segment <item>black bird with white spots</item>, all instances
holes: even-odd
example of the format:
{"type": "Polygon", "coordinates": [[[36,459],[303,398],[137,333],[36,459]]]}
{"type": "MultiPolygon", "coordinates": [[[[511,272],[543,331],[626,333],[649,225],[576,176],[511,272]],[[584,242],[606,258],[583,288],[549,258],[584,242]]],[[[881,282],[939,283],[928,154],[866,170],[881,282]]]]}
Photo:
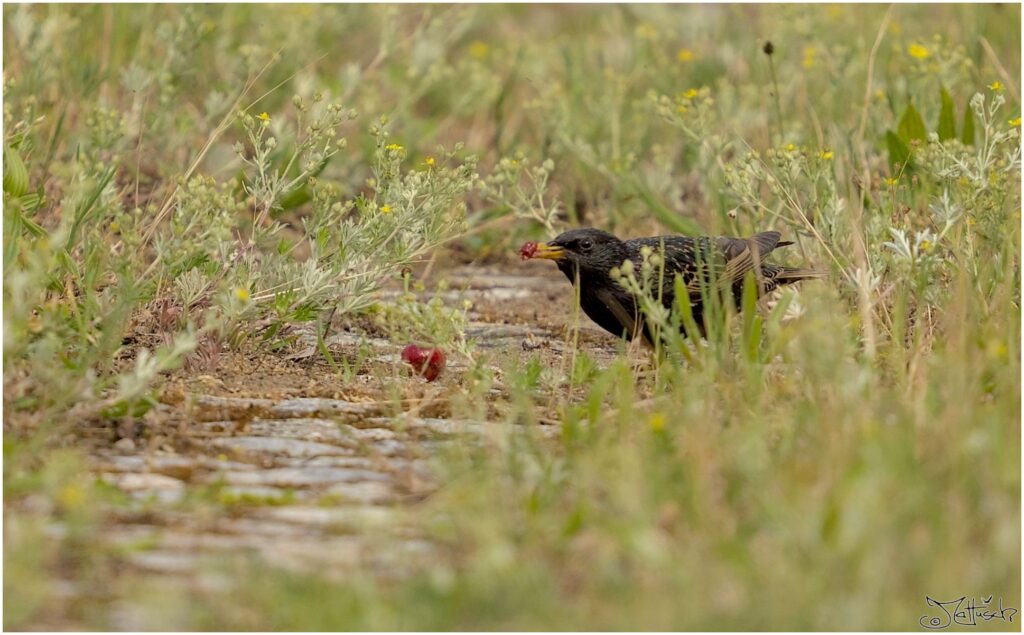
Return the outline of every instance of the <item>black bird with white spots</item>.
{"type": "Polygon", "coordinates": [[[538,245],[527,243],[521,252],[524,258],[552,259],[573,285],[579,284],[581,308],[586,315],[608,332],[631,340],[639,336],[651,345],[652,336],[632,293],[613,279],[613,270],[621,267],[627,259],[638,267],[643,259],[642,250],[646,247],[664,259],[661,295],[663,305],[670,310],[675,300],[675,278],[678,273],[687,289],[695,321],[703,332],[702,286],[707,289],[713,279],[720,288],[730,289],[739,307],[746,274],[752,271],[761,296],[782,286],[806,279],[822,277],[823,273],[815,270],[783,266],[765,262],[765,258],[775,249],[793,243],[781,240],[780,232],[766,231],[747,238],[729,237],[690,237],[670,235],[622,240],[609,233],[593,228],[584,228],[566,231],[550,242],[538,245]]]}

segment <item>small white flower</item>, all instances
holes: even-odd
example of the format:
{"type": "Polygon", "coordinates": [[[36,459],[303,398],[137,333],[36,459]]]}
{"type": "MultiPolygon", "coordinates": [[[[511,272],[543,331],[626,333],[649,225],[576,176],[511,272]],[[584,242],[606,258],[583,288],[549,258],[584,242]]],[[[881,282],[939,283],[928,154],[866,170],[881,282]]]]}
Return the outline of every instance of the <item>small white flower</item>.
{"type": "Polygon", "coordinates": [[[854,271],[852,276],[854,285],[859,289],[863,291],[865,295],[870,295],[877,289],[881,282],[881,276],[874,273],[870,266],[866,269],[862,268],[858,268],[854,271]]]}
{"type": "Polygon", "coordinates": [[[984,118],[984,96],[980,93],[975,93],[970,101],[970,105],[972,109],[979,118],[984,118]]]}

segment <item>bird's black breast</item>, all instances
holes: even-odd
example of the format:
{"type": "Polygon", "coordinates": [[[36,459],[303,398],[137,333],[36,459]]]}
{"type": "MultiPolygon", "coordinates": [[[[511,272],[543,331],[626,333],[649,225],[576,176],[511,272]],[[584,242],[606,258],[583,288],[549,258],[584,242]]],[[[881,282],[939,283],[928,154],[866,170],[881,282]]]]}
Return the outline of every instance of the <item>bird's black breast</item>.
{"type": "Polygon", "coordinates": [[[568,263],[559,263],[559,268],[574,286],[578,285],[580,296],[580,306],[584,314],[604,330],[618,337],[625,335],[629,340],[634,337],[640,317],[635,301],[631,294],[614,281],[608,275],[585,271],[577,273],[574,267],[568,263]]]}
{"type": "Polygon", "coordinates": [[[631,295],[623,290],[612,286],[584,285],[581,289],[580,301],[581,307],[586,315],[605,330],[612,334],[620,337],[624,335],[629,339],[633,339],[641,320],[635,301],[631,295]]]}

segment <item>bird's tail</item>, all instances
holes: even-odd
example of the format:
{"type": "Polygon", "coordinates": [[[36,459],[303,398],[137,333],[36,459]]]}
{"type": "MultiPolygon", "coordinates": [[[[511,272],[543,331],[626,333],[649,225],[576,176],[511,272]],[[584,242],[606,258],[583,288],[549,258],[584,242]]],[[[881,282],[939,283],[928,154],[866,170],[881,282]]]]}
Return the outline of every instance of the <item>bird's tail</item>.
{"type": "Polygon", "coordinates": [[[820,279],[829,277],[829,271],[823,269],[788,267],[782,266],[775,278],[775,279],[784,284],[811,279],[820,279]]]}

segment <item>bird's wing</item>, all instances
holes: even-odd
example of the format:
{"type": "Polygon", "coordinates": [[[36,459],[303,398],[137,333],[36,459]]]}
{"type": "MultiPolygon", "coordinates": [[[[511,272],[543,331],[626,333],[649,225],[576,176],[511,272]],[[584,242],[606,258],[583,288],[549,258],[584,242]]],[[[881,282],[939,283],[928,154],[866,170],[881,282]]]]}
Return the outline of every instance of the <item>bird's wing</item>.
{"type": "Polygon", "coordinates": [[[701,286],[714,278],[720,288],[727,289],[741,282],[748,271],[753,271],[759,282],[763,277],[761,266],[767,256],[775,249],[792,243],[780,240],[781,236],[778,231],[766,231],[747,238],[727,237],[709,238],[705,237],[697,238],[677,236],[662,236],[629,240],[637,254],[641,246],[650,246],[657,253],[663,249],[665,263],[666,285],[671,285],[675,274],[681,275],[693,301],[701,298],[701,286]]]}
{"type": "Polygon", "coordinates": [[[710,251],[710,244],[697,244],[702,241],[707,243],[706,239],[697,239],[681,236],[659,236],[647,238],[636,239],[626,242],[634,253],[632,257],[639,258],[639,251],[641,247],[646,246],[652,248],[655,253],[663,254],[666,272],[671,274],[680,273],[687,279],[696,272],[698,260],[704,259],[710,251]]]}
{"type": "Polygon", "coordinates": [[[628,241],[635,258],[639,265],[639,249],[643,246],[651,247],[655,253],[663,254],[664,264],[663,296],[670,302],[674,294],[674,277],[679,274],[688,290],[692,302],[700,301],[702,282],[707,280],[708,273],[707,268],[708,261],[716,259],[716,247],[708,237],[696,238],[670,235],[635,239],[628,241]]]}
{"type": "Polygon", "coordinates": [[[780,243],[781,234],[776,231],[765,231],[748,238],[720,237],[716,239],[717,245],[727,260],[724,269],[721,282],[724,286],[730,286],[742,281],[747,272],[754,271],[757,280],[762,280],[761,264],[765,259],[780,243]]]}
{"type": "Polygon", "coordinates": [[[635,307],[631,310],[627,309],[613,291],[602,288],[596,291],[596,296],[612,314],[619,323],[624,331],[628,334],[629,339],[633,339],[639,334],[642,329],[639,318],[635,307]]]}

